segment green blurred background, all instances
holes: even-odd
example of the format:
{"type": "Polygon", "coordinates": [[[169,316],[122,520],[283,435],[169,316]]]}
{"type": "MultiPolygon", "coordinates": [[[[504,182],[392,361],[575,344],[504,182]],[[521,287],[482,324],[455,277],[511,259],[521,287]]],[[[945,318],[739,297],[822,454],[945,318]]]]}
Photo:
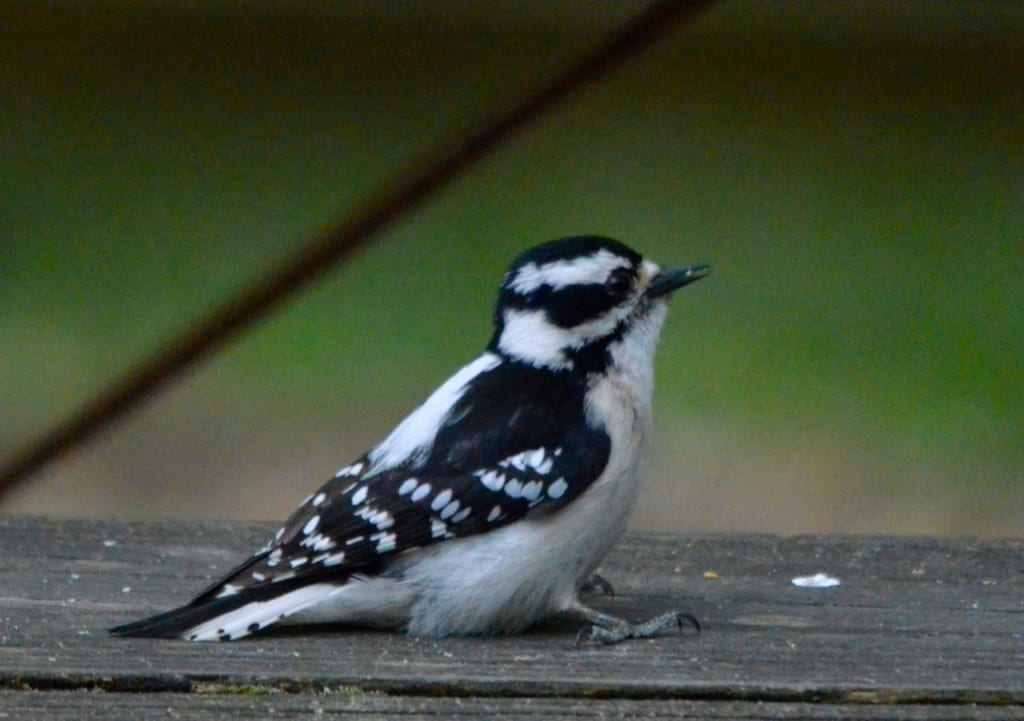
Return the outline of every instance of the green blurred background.
{"type": "MultiPolygon", "coordinates": [[[[282,518],[321,481],[373,443],[486,342],[495,287],[508,261],[531,243],[591,231],[623,239],[665,265],[711,261],[716,273],[677,296],[659,357],[655,440],[634,527],[651,529],[1023,535],[1024,514],[1024,3],[895,2],[720,2],[702,19],[532,127],[360,255],[83,449],[53,464],[9,499],[0,512],[123,517],[282,518]]],[[[501,109],[594,45],[642,6],[607,2],[209,2],[4,3],[0,11],[0,459],[10,455],[224,298],[262,274],[408,163],[501,109]]]]}

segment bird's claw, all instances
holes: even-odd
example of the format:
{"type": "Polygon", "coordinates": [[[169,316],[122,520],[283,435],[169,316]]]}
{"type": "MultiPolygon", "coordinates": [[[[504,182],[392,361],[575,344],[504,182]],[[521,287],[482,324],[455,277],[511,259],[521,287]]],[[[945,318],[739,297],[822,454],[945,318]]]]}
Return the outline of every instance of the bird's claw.
{"type": "Polygon", "coordinates": [[[617,623],[608,627],[592,624],[585,626],[577,633],[576,640],[577,649],[587,640],[595,640],[605,645],[613,645],[628,639],[637,639],[652,638],[674,625],[681,631],[688,625],[692,626],[697,633],[701,633],[701,626],[698,620],[692,613],[672,611],[660,615],[640,624],[633,624],[616,619],[617,623]]]}

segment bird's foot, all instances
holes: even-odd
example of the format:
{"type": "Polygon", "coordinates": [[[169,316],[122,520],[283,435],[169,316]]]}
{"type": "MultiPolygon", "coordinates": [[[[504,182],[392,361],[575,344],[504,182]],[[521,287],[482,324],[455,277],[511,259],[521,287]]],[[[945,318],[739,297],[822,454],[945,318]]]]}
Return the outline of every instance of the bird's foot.
{"type": "Polygon", "coordinates": [[[585,618],[590,623],[577,634],[576,644],[578,648],[584,641],[592,640],[607,645],[616,644],[625,640],[651,638],[675,626],[681,631],[686,625],[692,626],[696,632],[700,633],[700,623],[694,615],[686,612],[673,611],[662,614],[640,624],[632,624],[622,619],[597,611],[577,602],[571,609],[585,618]]]}

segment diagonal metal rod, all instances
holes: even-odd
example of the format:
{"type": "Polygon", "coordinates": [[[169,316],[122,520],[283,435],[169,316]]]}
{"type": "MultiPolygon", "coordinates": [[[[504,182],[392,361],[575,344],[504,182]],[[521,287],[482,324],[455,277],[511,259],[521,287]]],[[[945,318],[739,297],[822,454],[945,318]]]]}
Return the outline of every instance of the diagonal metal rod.
{"type": "Polygon", "coordinates": [[[555,79],[510,107],[478,131],[440,148],[434,155],[385,184],[339,222],[264,277],[218,307],[134,367],[66,419],[45,432],[0,467],[0,500],[21,482],[59,456],[80,445],[135,408],[190,367],[213,352],[317,278],[321,277],[373,237],[426,201],[499,146],[580,89],[606,75],[662,37],[691,21],[714,0],[661,0],[654,3],[555,79]]]}

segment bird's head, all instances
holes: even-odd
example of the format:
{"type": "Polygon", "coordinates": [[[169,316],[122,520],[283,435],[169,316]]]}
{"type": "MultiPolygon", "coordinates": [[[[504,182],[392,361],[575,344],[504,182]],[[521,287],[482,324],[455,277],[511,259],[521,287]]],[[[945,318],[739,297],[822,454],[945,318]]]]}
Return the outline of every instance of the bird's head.
{"type": "Polygon", "coordinates": [[[603,369],[613,359],[610,354],[613,344],[635,340],[648,344],[652,356],[665,314],[665,302],[675,290],[707,275],[709,268],[703,265],[665,270],[618,241],[597,236],[576,236],[545,243],[526,251],[513,262],[503,279],[494,316],[495,331],[488,349],[508,358],[553,370],[576,370],[586,372],[603,369]]]}

